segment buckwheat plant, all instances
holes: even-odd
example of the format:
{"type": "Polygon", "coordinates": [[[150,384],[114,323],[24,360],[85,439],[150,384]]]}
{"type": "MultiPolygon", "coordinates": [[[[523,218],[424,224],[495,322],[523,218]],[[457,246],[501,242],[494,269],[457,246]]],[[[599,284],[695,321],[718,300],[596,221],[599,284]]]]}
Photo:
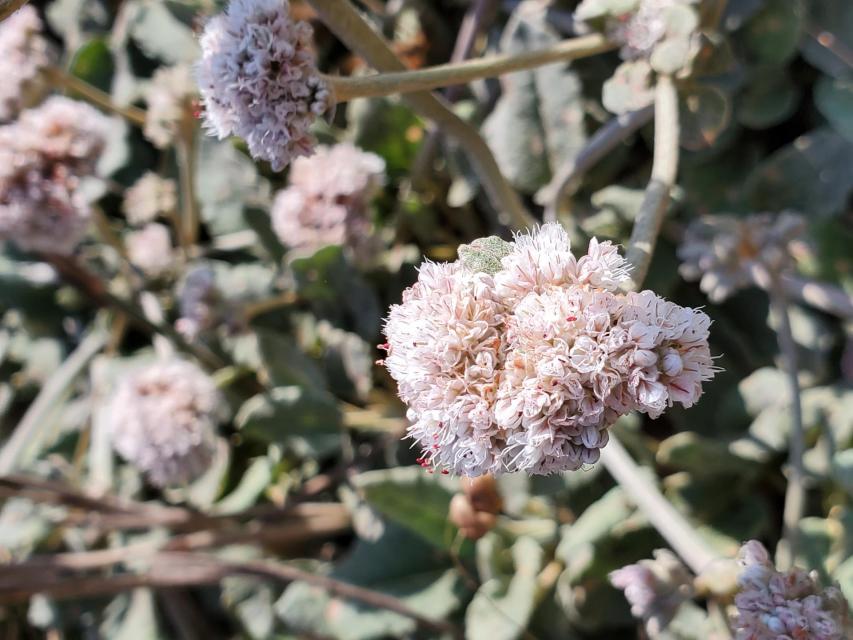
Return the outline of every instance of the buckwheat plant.
{"type": "Polygon", "coordinates": [[[849,616],[848,605],[839,589],[833,586],[823,589],[820,584],[816,572],[808,573],[798,567],[785,572],[778,572],[773,565],[766,550],[759,542],[752,540],[742,546],[738,559],[742,569],[738,579],[739,591],[734,600],[738,613],[735,623],[736,640],[775,640],[779,639],[844,640],[853,636],[853,628],[849,616]]]}
{"type": "Polygon", "coordinates": [[[21,249],[68,255],[73,252],[85,233],[90,215],[90,205],[79,190],[80,179],[94,173],[96,161],[105,146],[108,127],[108,120],[91,106],[63,97],[53,96],[37,108],[24,111],[16,122],[0,128],[0,240],[13,240],[21,249]]]}
{"type": "Polygon", "coordinates": [[[141,225],[153,221],[159,217],[169,215],[177,208],[177,186],[173,180],[163,178],[154,172],[148,171],[125,192],[122,208],[128,222],[134,225],[141,225]]]}
{"type": "Polygon", "coordinates": [[[275,171],[280,171],[295,158],[311,154],[315,141],[309,130],[316,117],[329,108],[330,92],[317,70],[311,46],[312,29],[306,22],[293,22],[289,15],[289,3],[285,0],[232,0],[226,11],[207,22],[201,39],[202,57],[197,67],[197,79],[204,108],[204,119],[207,129],[221,139],[234,134],[244,138],[254,159],[269,161],[275,171]]]}
{"type": "Polygon", "coordinates": [[[3,80],[0,84],[0,121],[11,120],[41,92],[43,85],[41,75],[44,68],[52,62],[51,49],[47,41],[42,35],[42,24],[36,9],[29,5],[25,5],[0,24],[0,76],[3,80]]]}
{"type": "Polygon", "coordinates": [[[528,234],[519,234],[511,244],[492,237],[460,249],[463,259],[453,263],[424,263],[416,284],[404,292],[402,304],[392,306],[385,327],[388,369],[408,407],[409,434],[423,449],[422,465],[468,476],[517,471],[544,475],[594,464],[608,441],[608,430],[620,416],[635,410],[656,417],[676,402],[688,408],[699,400],[703,383],[715,375],[708,344],[710,320],[705,313],[673,304],[648,291],[624,294],[618,288],[629,279],[626,263],[611,243],[592,240],[587,254],[578,258],[571,252],[568,233],[558,224],[547,224],[528,234]]]}
{"type": "Polygon", "coordinates": [[[317,248],[332,244],[345,246],[359,262],[369,258],[374,242],[368,206],[371,199],[384,183],[385,161],[377,155],[362,151],[348,142],[330,147],[319,146],[313,156],[295,159],[290,171],[290,186],[277,194],[271,212],[274,230],[283,243],[294,248],[317,248]]]}
{"type": "Polygon", "coordinates": [[[120,455],[145,474],[149,482],[157,487],[186,483],[198,477],[208,468],[214,454],[216,426],[224,419],[224,401],[211,378],[194,364],[179,359],[153,364],[130,374],[120,381],[109,405],[109,423],[113,446],[120,455]]]}

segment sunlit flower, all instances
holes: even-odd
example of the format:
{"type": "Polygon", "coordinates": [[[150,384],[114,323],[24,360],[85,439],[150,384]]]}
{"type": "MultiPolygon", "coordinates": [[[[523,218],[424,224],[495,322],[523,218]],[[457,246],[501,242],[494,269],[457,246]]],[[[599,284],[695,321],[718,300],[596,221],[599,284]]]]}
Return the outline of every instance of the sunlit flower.
{"type": "Polygon", "coordinates": [[[130,224],[139,225],[154,221],[158,217],[167,215],[174,211],[177,205],[177,187],[173,180],[163,178],[154,172],[148,171],[125,192],[122,208],[130,224]]]}
{"type": "Polygon", "coordinates": [[[385,160],[374,154],[365,152],[348,143],[328,147],[321,146],[313,156],[295,159],[290,171],[290,185],[276,196],[271,212],[273,227],[282,242],[289,247],[314,249],[332,244],[345,246],[359,259],[368,258],[373,245],[368,204],[384,181],[385,160]]]}
{"type": "Polygon", "coordinates": [[[226,11],[208,22],[201,38],[202,58],[197,69],[197,78],[204,107],[204,118],[208,130],[220,138],[235,135],[245,139],[252,157],[270,162],[274,170],[281,170],[296,157],[310,155],[315,143],[309,129],[316,117],[328,110],[331,93],[317,70],[311,47],[312,29],[306,22],[295,22],[288,16],[289,4],[284,0],[232,0],[226,11]]]}
{"type": "Polygon", "coordinates": [[[185,361],[174,360],[167,362],[153,364],[130,374],[120,381],[109,405],[108,416],[113,446],[118,453],[142,472],[153,485],[164,486],[189,482],[200,475],[208,468],[214,454],[216,426],[224,419],[224,401],[211,378],[195,365],[185,361]]]}
{"type": "Polygon", "coordinates": [[[147,105],[145,122],[143,133],[156,147],[163,148],[170,146],[181,133],[181,127],[193,127],[192,102],[197,92],[191,68],[186,65],[177,65],[172,67],[162,67],[155,72],[145,95],[147,105]]]}
{"type": "Polygon", "coordinates": [[[156,276],[162,274],[171,267],[174,259],[172,244],[169,230],[166,226],[156,223],[150,223],[139,230],[128,233],[126,239],[128,257],[131,263],[149,275],[156,276]]]}
{"type": "Polygon", "coordinates": [[[796,567],[784,573],[777,571],[773,565],[766,550],[759,542],[751,540],[740,549],[739,560],[742,570],[738,579],[739,591],[735,598],[738,615],[735,623],[737,640],[776,640],[782,638],[817,640],[844,640],[853,636],[853,626],[850,621],[848,605],[838,587],[821,588],[816,572],[808,573],[796,567]]]}
{"type": "Polygon", "coordinates": [[[41,79],[41,72],[51,61],[52,56],[48,42],[42,35],[42,24],[36,9],[29,5],[24,5],[0,24],[0,88],[0,121],[12,120],[20,111],[31,103],[32,94],[40,94],[43,83],[41,79]]]}
{"type": "Polygon", "coordinates": [[[665,549],[658,549],[653,552],[654,559],[647,559],[611,572],[609,578],[612,585],[623,591],[631,607],[631,612],[634,617],[642,620],[650,636],[654,637],[666,628],[682,604],[693,596],[692,578],[688,570],[673,553],[665,549]]]}

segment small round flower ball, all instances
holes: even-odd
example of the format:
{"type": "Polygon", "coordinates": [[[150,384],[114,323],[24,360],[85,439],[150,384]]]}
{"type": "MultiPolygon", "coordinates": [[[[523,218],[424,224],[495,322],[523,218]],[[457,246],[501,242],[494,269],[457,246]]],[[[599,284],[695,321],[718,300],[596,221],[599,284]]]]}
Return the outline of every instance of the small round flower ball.
{"type": "Polygon", "coordinates": [[[122,207],[124,213],[128,221],[134,225],[141,225],[150,222],[161,216],[166,216],[175,210],[177,205],[177,187],[173,180],[163,178],[153,172],[149,171],[144,174],[125,192],[122,207]]]}
{"type": "Polygon", "coordinates": [[[191,67],[187,65],[176,65],[171,67],[162,67],[155,72],[145,93],[147,107],[143,133],[154,145],[161,149],[169,147],[180,134],[183,127],[194,128],[194,117],[192,111],[192,103],[197,93],[191,67]]]}
{"type": "Polygon", "coordinates": [[[42,35],[42,23],[36,9],[29,5],[24,5],[0,24],[0,79],[0,121],[8,121],[14,118],[22,109],[36,101],[42,95],[45,88],[41,73],[43,69],[51,63],[53,57],[50,45],[42,35]]]}
{"type": "Polygon", "coordinates": [[[310,128],[315,119],[329,108],[332,95],[317,68],[311,47],[312,29],[306,22],[293,22],[289,15],[289,3],[285,0],[232,0],[225,12],[211,19],[205,27],[201,40],[202,57],[195,71],[204,108],[205,128],[221,139],[233,134],[245,140],[253,158],[270,162],[274,171],[280,171],[295,158],[310,155],[315,144],[310,128]]]}
{"type": "Polygon", "coordinates": [[[375,244],[369,214],[369,202],[385,182],[385,161],[375,154],[363,151],[348,142],[329,147],[320,145],[313,156],[297,158],[293,163],[290,172],[290,186],[278,193],[274,201],[271,212],[273,227],[280,240],[287,246],[299,249],[315,249],[328,245],[341,245],[348,249],[358,262],[369,259],[375,244]]]}
{"type": "Polygon", "coordinates": [[[196,365],[178,359],[149,365],[129,374],[119,382],[108,407],[108,418],[113,447],[120,455],[143,473],[151,484],[160,487],[187,483],[201,475],[209,466],[214,456],[216,428],[225,418],[225,406],[223,398],[210,377],[196,365]]]}
{"type": "Polygon", "coordinates": [[[155,277],[161,275],[169,270],[173,266],[174,254],[169,229],[164,225],[157,223],[150,223],[139,230],[128,233],[126,237],[126,246],[130,262],[146,274],[155,277]]]}
{"type": "Polygon", "coordinates": [[[90,216],[90,205],[79,189],[80,179],[93,173],[96,161],[106,143],[108,120],[97,111],[85,104],[59,96],[48,98],[40,107],[23,112],[17,121],[0,128],[0,240],[10,240],[23,250],[67,255],[73,252],[85,234],[90,216]]]}

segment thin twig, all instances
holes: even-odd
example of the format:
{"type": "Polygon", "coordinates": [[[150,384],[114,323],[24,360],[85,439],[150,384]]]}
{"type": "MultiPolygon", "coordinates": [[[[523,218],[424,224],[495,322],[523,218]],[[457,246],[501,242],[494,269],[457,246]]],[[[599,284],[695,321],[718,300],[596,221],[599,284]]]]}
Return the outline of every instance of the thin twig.
{"type": "Polygon", "coordinates": [[[556,222],[558,212],[561,202],[575,191],[580,183],[582,176],[591,169],[629,136],[650,121],[654,113],[654,107],[650,106],[618,116],[598,129],[581,151],[558,169],[550,183],[541,189],[536,197],[537,201],[545,205],[544,220],[548,222],[556,222]]]}
{"type": "Polygon", "coordinates": [[[0,0],[0,23],[26,4],[28,0],[0,0]]]}
{"type": "Polygon", "coordinates": [[[180,127],[175,143],[178,165],[183,215],[181,230],[182,245],[188,253],[197,240],[201,216],[196,195],[195,180],[195,122],[191,113],[186,112],[180,127]]]}
{"type": "Polygon", "coordinates": [[[846,320],[853,320],[853,299],[840,287],[827,283],[812,280],[793,275],[783,274],[781,278],[781,285],[787,297],[799,300],[822,311],[846,320]]]}
{"type": "Polygon", "coordinates": [[[475,80],[496,77],[504,74],[587,57],[611,50],[615,47],[598,33],[565,40],[549,48],[537,51],[528,51],[517,54],[499,54],[458,62],[439,65],[411,71],[389,72],[363,76],[345,77],[325,76],[338,103],[364,97],[377,97],[432,90],[453,85],[464,84],[475,80]]]}
{"type": "Polygon", "coordinates": [[[661,225],[670,200],[670,193],[674,185],[677,172],[679,153],[679,118],[677,93],[672,78],[666,75],[659,75],[656,88],[655,107],[654,155],[650,181],[646,189],[632,232],[627,251],[626,258],[632,269],[632,279],[636,286],[645,279],[660,230],[661,225]]]}
{"type": "Polygon", "coordinates": [[[19,464],[24,451],[42,440],[37,432],[45,427],[48,416],[76,378],[107,342],[108,335],[106,331],[96,328],[78,346],[75,350],[50,377],[24,415],[0,452],[0,475],[10,474],[19,464]]]}
{"type": "MultiPolygon", "coordinates": [[[[494,207],[501,217],[501,222],[515,229],[525,229],[536,222],[526,209],[516,191],[511,187],[502,173],[490,149],[477,130],[456,115],[445,101],[427,91],[404,95],[404,100],[423,116],[437,123],[449,135],[456,139],[468,156],[494,207]]],[[[372,67],[384,72],[404,71],[405,67],[387,43],[347,0],[309,0],[326,25],[353,51],[363,56],[372,67]]]]}
{"type": "Polygon", "coordinates": [[[66,90],[76,93],[89,102],[107,111],[121,116],[137,126],[144,126],[146,118],[145,111],[133,106],[122,106],[115,103],[110,95],[79,78],[58,67],[52,66],[46,69],[48,78],[66,90]]]}

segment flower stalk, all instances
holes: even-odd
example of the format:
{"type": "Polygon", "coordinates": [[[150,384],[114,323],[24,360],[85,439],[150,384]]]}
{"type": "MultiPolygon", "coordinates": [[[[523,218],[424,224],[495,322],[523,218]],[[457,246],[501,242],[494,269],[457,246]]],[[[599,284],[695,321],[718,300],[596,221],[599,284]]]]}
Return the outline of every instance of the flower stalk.
{"type": "Polygon", "coordinates": [[[122,116],[133,124],[142,127],[146,121],[145,111],[133,106],[121,106],[116,104],[110,95],[79,78],[56,66],[50,66],[44,70],[49,80],[64,89],[77,94],[90,103],[106,111],[122,116]]]}

